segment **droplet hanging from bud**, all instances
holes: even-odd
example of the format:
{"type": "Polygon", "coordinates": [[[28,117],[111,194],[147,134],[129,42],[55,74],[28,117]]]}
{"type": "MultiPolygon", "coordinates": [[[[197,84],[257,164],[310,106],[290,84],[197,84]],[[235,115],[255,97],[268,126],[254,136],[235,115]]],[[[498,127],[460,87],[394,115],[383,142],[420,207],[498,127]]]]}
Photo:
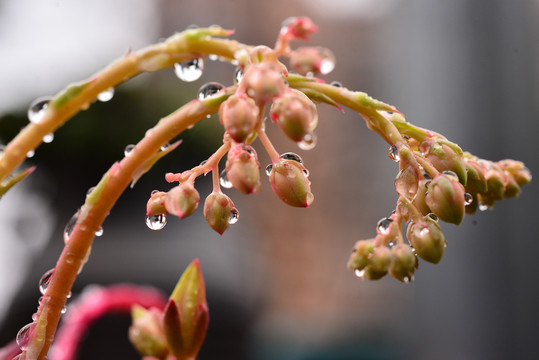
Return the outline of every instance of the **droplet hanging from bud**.
{"type": "Polygon", "coordinates": [[[155,231],[160,230],[164,228],[167,222],[167,218],[166,214],[161,214],[157,215],[150,215],[146,216],[146,218],[145,222],[148,228],[155,231]]]}

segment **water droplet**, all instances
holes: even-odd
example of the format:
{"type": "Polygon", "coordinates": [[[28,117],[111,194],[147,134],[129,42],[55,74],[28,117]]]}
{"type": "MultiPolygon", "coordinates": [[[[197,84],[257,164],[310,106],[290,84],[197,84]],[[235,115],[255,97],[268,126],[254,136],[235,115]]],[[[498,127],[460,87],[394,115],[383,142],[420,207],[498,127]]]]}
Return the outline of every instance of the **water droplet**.
{"type": "Polygon", "coordinates": [[[155,231],[160,230],[165,226],[167,222],[167,218],[166,214],[161,214],[159,215],[152,215],[146,216],[146,224],[148,228],[155,231]]]}
{"type": "Polygon", "coordinates": [[[431,213],[427,214],[428,217],[433,220],[437,222],[439,221],[438,217],[433,213],[431,213]]]}
{"type": "Polygon", "coordinates": [[[187,82],[192,82],[198,80],[201,76],[203,72],[204,66],[204,61],[202,57],[174,64],[174,68],[176,76],[181,80],[187,82]]]}
{"type": "Polygon", "coordinates": [[[303,164],[303,160],[302,159],[298,154],[291,152],[287,152],[280,155],[281,158],[287,160],[292,160],[297,162],[301,164],[303,164]]]}
{"type": "Polygon", "coordinates": [[[308,177],[310,174],[308,170],[306,169],[304,169],[303,172],[306,177],[308,177]]]}
{"type": "Polygon", "coordinates": [[[394,240],[389,240],[387,243],[387,247],[391,249],[392,248],[396,245],[397,242],[394,240]]]}
{"type": "Polygon", "coordinates": [[[410,283],[414,281],[415,277],[413,274],[409,274],[405,276],[404,277],[403,279],[404,283],[410,283]]]}
{"type": "Polygon", "coordinates": [[[90,196],[93,191],[94,191],[96,187],[94,186],[90,188],[89,188],[87,192],[86,197],[90,196]]]}
{"type": "Polygon", "coordinates": [[[430,232],[429,228],[425,227],[420,230],[419,235],[423,237],[423,236],[427,236],[430,232]]]}
{"type": "Polygon", "coordinates": [[[31,158],[35,155],[35,151],[34,150],[30,150],[31,151],[28,151],[26,156],[28,157],[26,158],[31,158]]]}
{"type": "Polygon", "coordinates": [[[61,314],[65,314],[67,312],[67,308],[65,305],[61,310],[61,314]]]}
{"type": "Polygon", "coordinates": [[[239,219],[239,212],[237,209],[233,208],[230,213],[228,221],[229,224],[236,224],[239,219]]]}
{"type": "Polygon", "coordinates": [[[272,164],[268,164],[265,169],[267,175],[270,176],[272,169],[273,165],[272,167],[272,164]]]}
{"type": "Polygon", "coordinates": [[[68,299],[72,297],[72,293],[70,290],[66,297],[68,299]]]}
{"type": "Polygon", "coordinates": [[[225,88],[224,85],[221,84],[217,82],[208,82],[200,87],[198,94],[199,99],[202,100],[212,96],[216,94],[225,88]]]}
{"type": "Polygon", "coordinates": [[[388,154],[391,160],[392,160],[395,162],[399,162],[400,160],[399,151],[397,146],[396,145],[392,145],[389,149],[389,153],[388,154]]]}
{"type": "Polygon", "coordinates": [[[52,99],[52,97],[41,97],[37,99],[30,105],[27,114],[29,121],[33,123],[37,123],[41,121],[49,104],[52,99]]]}
{"type": "Polygon", "coordinates": [[[43,142],[46,143],[51,143],[54,139],[54,133],[50,133],[46,135],[43,138],[43,142]]]}
{"type": "Polygon", "coordinates": [[[241,68],[239,67],[237,67],[234,73],[234,82],[235,84],[239,84],[240,83],[242,79],[244,74],[241,68]]]}
{"type": "Polygon", "coordinates": [[[326,58],[321,61],[319,70],[321,74],[325,75],[330,73],[335,67],[335,63],[332,59],[326,58]]]}
{"type": "Polygon", "coordinates": [[[341,88],[343,87],[342,83],[341,83],[338,81],[333,81],[329,84],[332,86],[341,88]]]}
{"type": "Polygon", "coordinates": [[[233,186],[231,182],[229,181],[226,169],[224,169],[220,174],[220,185],[225,188],[228,189],[232,188],[233,186]]]}
{"type": "Polygon", "coordinates": [[[95,236],[99,237],[103,235],[104,231],[102,227],[100,226],[98,230],[95,232],[95,236]]]}
{"type": "Polygon", "coordinates": [[[422,172],[423,178],[429,180],[433,179],[432,178],[423,168],[422,172]]]}
{"type": "Polygon", "coordinates": [[[112,99],[115,91],[113,87],[110,88],[102,92],[97,95],[97,99],[102,102],[106,102],[112,99]]]}
{"type": "Polygon", "coordinates": [[[365,277],[365,270],[361,270],[357,269],[354,271],[356,276],[359,278],[364,279],[365,277]]]}
{"type": "Polygon", "coordinates": [[[160,191],[156,189],[151,192],[151,196],[152,196],[158,193],[160,191]]]}
{"type": "Polygon", "coordinates": [[[309,134],[306,134],[301,141],[298,142],[298,146],[303,150],[309,150],[313,149],[316,145],[317,141],[317,136],[313,133],[309,134]]]}
{"type": "Polygon", "coordinates": [[[390,230],[390,226],[393,221],[392,219],[385,217],[381,219],[380,219],[377,224],[377,229],[380,234],[385,234],[385,235],[389,234],[390,230]]]}
{"type": "Polygon", "coordinates": [[[469,193],[465,193],[464,196],[465,200],[465,204],[466,206],[471,204],[473,201],[473,196],[469,193]]]}
{"type": "Polygon", "coordinates": [[[161,151],[166,151],[170,145],[169,143],[164,143],[166,144],[163,144],[160,148],[161,151]]]}
{"type": "Polygon", "coordinates": [[[49,285],[55,270],[54,268],[46,272],[41,278],[39,282],[39,289],[41,294],[44,295],[49,285]]]}
{"type": "Polygon", "coordinates": [[[199,165],[200,166],[204,166],[207,162],[207,160],[203,160],[199,165]]]}
{"type": "Polygon", "coordinates": [[[79,217],[80,210],[76,212],[68,222],[64,230],[64,242],[67,243],[71,235],[75,228],[76,224],[78,220],[78,215],[79,217]]]}
{"type": "Polygon", "coordinates": [[[488,206],[484,204],[479,204],[478,208],[479,208],[480,211],[484,211],[488,210],[488,206]]]}
{"type": "Polygon", "coordinates": [[[30,323],[21,328],[17,334],[16,339],[17,344],[22,351],[26,350],[29,344],[31,337],[32,334],[36,326],[36,324],[34,323],[30,323]]]}
{"type": "Polygon", "coordinates": [[[37,313],[33,313],[31,317],[33,321],[36,321],[38,318],[38,314],[37,313]]]}
{"type": "Polygon", "coordinates": [[[208,57],[209,60],[214,61],[218,60],[218,55],[214,54],[209,54],[208,57]]]}
{"type": "Polygon", "coordinates": [[[444,174],[444,175],[452,177],[458,181],[458,176],[455,172],[448,170],[444,171],[441,173],[444,174]]]}
{"type": "Polygon", "coordinates": [[[20,360],[22,357],[22,353],[19,354],[11,358],[13,359],[10,360],[20,360]]]}
{"type": "Polygon", "coordinates": [[[124,150],[124,156],[129,156],[135,147],[135,145],[131,144],[129,146],[128,144],[124,150]]]}
{"type": "Polygon", "coordinates": [[[288,32],[288,29],[291,24],[297,20],[297,18],[295,17],[289,17],[283,21],[281,25],[280,34],[284,35],[285,34],[288,32]]]}

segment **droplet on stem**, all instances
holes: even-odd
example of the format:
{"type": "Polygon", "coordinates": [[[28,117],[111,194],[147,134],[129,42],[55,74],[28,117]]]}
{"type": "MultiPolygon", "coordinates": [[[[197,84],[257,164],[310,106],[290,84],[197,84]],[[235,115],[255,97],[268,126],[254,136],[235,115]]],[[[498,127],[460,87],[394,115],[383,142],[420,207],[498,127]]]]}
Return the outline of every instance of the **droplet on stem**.
{"type": "Polygon", "coordinates": [[[377,224],[377,229],[381,234],[385,234],[385,235],[389,234],[390,230],[390,226],[392,222],[393,221],[389,218],[385,217],[381,219],[380,219],[377,224]]]}
{"type": "Polygon", "coordinates": [[[392,160],[395,162],[399,162],[400,160],[399,152],[397,147],[396,145],[392,145],[389,149],[389,153],[388,154],[391,160],[392,160]]]}
{"type": "Polygon", "coordinates": [[[65,228],[64,229],[64,242],[67,243],[72,233],[75,228],[76,224],[78,220],[78,215],[79,217],[80,210],[78,210],[67,223],[65,228]]]}
{"type": "Polygon", "coordinates": [[[42,139],[44,143],[51,143],[54,139],[54,133],[50,133],[46,135],[42,139]]]}
{"type": "Polygon", "coordinates": [[[181,80],[187,82],[192,82],[198,80],[201,76],[203,72],[204,66],[204,62],[203,58],[198,58],[189,60],[179,63],[174,64],[174,70],[177,77],[181,80]]]}
{"type": "Polygon", "coordinates": [[[110,88],[102,92],[97,95],[97,99],[102,102],[106,102],[112,99],[114,95],[114,91],[115,91],[113,87],[110,88]]]}
{"type": "Polygon", "coordinates": [[[233,187],[233,186],[229,179],[228,180],[228,175],[226,169],[225,169],[221,171],[219,180],[220,184],[223,188],[229,189],[233,187]]]}
{"type": "Polygon", "coordinates": [[[52,99],[52,97],[41,97],[35,100],[30,106],[28,110],[27,114],[29,121],[33,123],[37,123],[41,121],[50,102],[52,99]]]}
{"type": "Polygon", "coordinates": [[[103,235],[104,231],[102,227],[100,226],[98,230],[95,232],[95,236],[99,237],[103,235]]]}
{"type": "Polygon", "coordinates": [[[221,84],[217,82],[210,82],[201,86],[198,93],[199,100],[203,100],[216,94],[225,88],[224,85],[221,84]]]}
{"type": "Polygon", "coordinates": [[[31,151],[28,151],[26,156],[28,157],[26,158],[31,158],[35,155],[35,151],[34,150],[30,150],[31,151]]]}
{"type": "Polygon", "coordinates": [[[124,150],[124,156],[129,156],[135,147],[135,145],[131,144],[129,146],[128,144],[124,150]]]}
{"type": "Polygon", "coordinates": [[[159,215],[152,215],[146,216],[146,221],[145,221],[148,228],[155,231],[163,229],[167,222],[167,218],[166,214],[161,214],[159,215]]]}
{"type": "Polygon", "coordinates": [[[39,289],[41,294],[44,295],[49,285],[55,270],[54,268],[49,270],[41,277],[41,278],[39,282],[39,289]]]}
{"type": "Polygon", "coordinates": [[[36,325],[35,323],[30,323],[21,328],[17,334],[16,339],[17,344],[22,351],[26,350],[28,346],[31,339],[31,337],[36,325]]]}

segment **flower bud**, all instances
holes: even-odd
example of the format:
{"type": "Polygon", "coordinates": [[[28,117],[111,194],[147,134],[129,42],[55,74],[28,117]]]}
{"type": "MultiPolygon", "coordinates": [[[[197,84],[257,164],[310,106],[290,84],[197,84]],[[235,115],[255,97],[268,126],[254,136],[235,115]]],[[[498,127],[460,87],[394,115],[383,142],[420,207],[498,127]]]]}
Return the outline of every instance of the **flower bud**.
{"type": "Polygon", "coordinates": [[[520,187],[515,179],[507,172],[506,173],[506,179],[504,191],[504,198],[510,198],[515,197],[519,195],[521,191],[520,187]]]}
{"type": "Polygon", "coordinates": [[[290,66],[298,73],[304,76],[310,73],[313,74],[320,74],[318,73],[326,74],[330,73],[334,69],[335,63],[335,57],[329,49],[321,47],[300,47],[291,53],[290,58],[290,66]]]}
{"type": "Polygon", "coordinates": [[[374,251],[374,240],[361,240],[356,242],[353,252],[349,260],[348,264],[348,268],[355,270],[362,270],[368,265],[370,257],[374,251]]]}
{"type": "Polygon", "coordinates": [[[283,95],[275,100],[272,105],[270,111],[270,116],[273,121],[276,122],[285,135],[295,142],[299,142],[303,140],[307,134],[311,134],[316,126],[318,119],[318,113],[315,105],[305,94],[298,90],[294,89],[288,89],[283,95]]]}
{"type": "Polygon", "coordinates": [[[435,215],[443,221],[459,225],[463,219],[465,211],[465,191],[463,185],[459,182],[457,178],[452,175],[438,174],[431,182],[428,188],[428,192],[426,196],[425,201],[428,206],[435,215]]]}
{"type": "Polygon", "coordinates": [[[307,40],[308,35],[314,33],[318,30],[317,26],[313,23],[311,19],[307,17],[290,17],[283,22],[280,32],[281,36],[287,36],[293,38],[307,40]]]}
{"type": "Polygon", "coordinates": [[[217,232],[222,235],[228,227],[231,213],[235,208],[233,202],[228,196],[221,192],[213,192],[206,198],[204,206],[204,216],[209,226],[217,232]]]}
{"type": "Polygon", "coordinates": [[[294,160],[287,160],[281,158],[278,162],[273,164],[270,175],[270,182],[275,193],[282,201],[291,206],[298,207],[306,207],[310,206],[314,199],[313,195],[310,191],[310,181],[308,180],[306,168],[300,163],[294,160]]]}
{"type": "Polygon", "coordinates": [[[269,102],[275,97],[284,93],[287,87],[283,81],[281,73],[276,65],[271,62],[264,62],[258,65],[251,65],[246,70],[239,86],[250,97],[258,104],[263,104],[269,102]]]}
{"type": "Polygon", "coordinates": [[[228,180],[232,183],[233,187],[245,194],[256,193],[261,189],[260,176],[260,165],[257,159],[256,151],[250,146],[242,144],[238,144],[229,149],[226,165],[226,171],[228,180]]]}
{"type": "Polygon", "coordinates": [[[182,219],[192,214],[196,209],[200,200],[199,192],[194,188],[193,184],[185,182],[179,185],[170,190],[167,194],[165,201],[165,206],[168,212],[179,217],[181,219],[182,219]]]}
{"type": "Polygon", "coordinates": [[[487,183],[487,193],[483,194],[485,198],[492,200],[492,202],[504,199],[506,176],[504,172],[498,165],[491,163],[490,167],[485,176],[487,183]]]}
{"type": "Polygon", "coordinates": [[[391,248],[392,262],[389,271],[391,276],[403,282],[409,282],[413,280],[413,273],[415,272],[417,259],[410,246],[403,244],[399,244],[391,248]]]}
{"type": "Polygon", "coordinates": [[[414,248],[418,256],[427,261],[436,264],[441,260],[446,246],[445,238],[437,221],[427,215],[423,219],[423,221],[413,221],[408,224],[407,237],[410,243],[414,248]]]}
{"type": "Polygon", "coordinates": [[[365,275],[371,280],[376,280],[381,278],[386,275],[391,264],[392,257],[390,249],[384,246],[374,248],[374,251],[371,256],[368,264],[365,269],[365,275]]]}
{"type": "Polygon", "coordinates": [[[471,193],[482,193],[487,191],[487,183],[485,178],[484,171],[483,167],[477,162],[473,160],[466,160],[465,163],[467,174],[467,182],[465,188],[466,192],[471,193]]]}
{"type": "Polygon", "coordinates": [[[431,180],[429,179],[423,179],[419,181],[418,186],[418,190],[414,199],[413,202],[416,208],[424,215],[426,215],[432,212],[426,203],[426,195],[428,191],[428,184],[429,186],[431,180]]]}
{"type": "Polygon", "coordinates": [[[156,308],[146,309],[138,305],[134,305],[131,311],[132,323],[128,333],[130,341],[142,356],[149,356],[162,359],[168,354],[167,345],[161,319],[162,319],[162,312],[156,308]]]}
{"type": "Polygon", "coordinates": [[[507,159],[506,160],[502,160],[496,163],[499,166],[510,174],[515,180],[518,185],[521,186],[525,185],[531,182],[532,176],[530,170],[524,166],[523,162],[507,159]]]}
{"type": "Polygon", "coordinates": [[[467,179],[467,175],[466,168],[462,159],[462,150],[455,144],[450,143],[446,141],[437,141],[431,142],[425,141],[420,146],[420,150],[424,152],[427,159],[438,171],[452,171],[457,175],[461,184],[466,185],[467,179]],[[455,149],[461,150],[458,153],[455,149]]]}
{"type": "Polygon", "coordinates": [[[182,275],[171,296],[169,302],[165,308],[163,319],[164,331],[170,352],[178,359],[195,359],[204,340],[207,331],[209,320],[208,306],[206,302],[204,281],[198,260],[194,260],[188,267],[182,275]]]}
{"type": "Polygon", "coordinates": [[[150,216],[153,215],[160,215],[166,213],[167,211],[165,207],[165,201],[167,193],[160,191],[153,191],[151,196],[147,203],[147,208],[146,215],[150,216]]]}
{"type": "Polygon", "coordinates": [[[231,136],[234,141],[241,143],[245,142],[253,133],[258,120],[259,110],[253,99],[250,98],[244,94],[235,94],[228,98],[219,108],[219,118],[224,127],[226,132],[231,136]]]}

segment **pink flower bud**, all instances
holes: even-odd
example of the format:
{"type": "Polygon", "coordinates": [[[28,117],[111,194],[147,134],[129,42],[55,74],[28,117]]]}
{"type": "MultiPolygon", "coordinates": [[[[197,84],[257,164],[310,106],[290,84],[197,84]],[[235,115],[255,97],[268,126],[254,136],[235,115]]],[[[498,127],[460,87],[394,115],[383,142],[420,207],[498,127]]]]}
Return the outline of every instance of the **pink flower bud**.
{"type": "Polygon", "coordinates": [[[328,74],[335,68],[335,57],[329,49],[321,47],[300,47],[291,53],[290,60],[290,66],[298,73],[304,76],[311,74],[328,74]]]}
{"type": "Polygon", "coordinates": [[[413,221],[408,224],[407,237],[410,243],[414,248],[418,256],[429,262],[437,264],[442,258],[446,245],[445,239],[438,222],[428,215],[423,218],[423,221],[413,221]]]}
{"type": "Polygon", "coordinates": [[[390,249],[384,246],[374,248],[374,251],[371,256],[368,264],[365,269],[365,275],[371,280],[376,280],[381,278],[386,275],[391,264],[392,259],[392,255],[390,249]]]}
{"type": "Polygon", "coordinates": [[[466,167],[462,158],[462,150],[456,145],[445,140],[443,141],[435,141],[431,142],[427,141],[423,142],[420,146],[420,150],[425,153],[427,160],[439,171],[452,171],[457,175],[461,184],[466,185],[467,177],[466,167]]]}
{"type": "Polygon", "coordinates": [[[357,241],[355,245],[352,253],[348,263],[348,268],[355,270],[362,270],[368,265],[370,257],[374,251],[374,240],[370,239],[368,240],[363,240],[357,241]]]}
{"type": "Polygon", "coordinates": [[[204,217],[211,228],[222,235],[228,227],[232,211],[236,211],[233,202],[228,196],[221,192],[213,192],[206,198],[204,206],[204,217]]]}
{"type": "Polygon", "coordinates": [[[181,219],[182,219],[192,214],[196,209],[200,200],[200,197],[198,192],[191,183],[183,183],[170,190],[167,194],[165,201],[165,206],[168,212],[179,217],[181,219]]]}
{"type": "Polygon", "coordinates": [[[316,32],[318,30],[317,26],[313,23],[311,19],[306,17],[290,17],[283,22],[280,32],[282,36],[286,36],[292,38],[307,40],[308,36],[309,35],[316,32]]]}
{"type": "Polygon", "coordinates": [[[147,203],[147,210],[146,215],[150,216],[153,215],[160,215],[166,213],[167,211],[165,207],[165,201],[167,194],[167,193],[159,191],[156,191],[152,192],[151,196],[147,203]]]}
{"type": "Polygon", "coordinates": [[[277,123],[280,129],[292,140],[296,142],[300,142],[304,139],[306,135],[310,135],[316,126],[318,119],[318,113],[315,105],[305,94],[298,90],[294,89],[288,89],[283,95],[275,100],[272,105],[270,111],[270,116],[273,121],[277,123]]]}
{"type": "Polygon", "coordinates": [[[171,296],[169,302],[165,308],[163,319],[164,331],[170,352],[178,359],[195,359],[203,343],[208,328],[209,318],[208,306],[206,302],[204,281],[198,260],[194,260],[188,267],[182,275],[171,296]]]}
{"type": "Polygon", "coordinates": [[[240,88],[243,89],[248,96],[255,100],[256,104],[263,104],[269,102],[275,97],[284,93],[287,87],[284,82],[281,72],[273,62],[262,62],[261,64],[249,66],[246,70],[240,84],[240,88]]]}
{"type": "Polygon", "coordinates": [[[226,165],[226,171],[228,180],[231,182],[233,187],[245,194],[256,193],[261,189],[260,176],[260,165],[257,159],[256,151],[250,146],[242,144],[238,144],[229,149],[226,165]]]}
{"type": "Polygon", "coordinates": [[[428,187],[428,192],[425,200],[427,205],[436,216],[443,221],[459,225],[463,219],[465,211],[465,191],[463,186],[455,175],[438,174],[431,182],[428,187]]]}
{"type": "Polygon", "coordinates": [[[518,185],[521,186],[525,185],[531,182],[532,176],[530,170],[524,166],[523,162],[508,159],[497,162],[496,164],[509,173],[515,180],[518,185]]]}
{"type": "Polygon", "coordinates": [[[219,108],[219,114],[220,120],[224,127],[226,132],[231,136],[234,141],[241,143],[245,142],[253,133],[258,120],[259,110],[253,99],[250,98],[244,94],[235,94],[228,98],[219,108]]]}
{"type": "Polygon", "coordinates": [[[270,175],[270,182],[275,193],[282,201],[291,206],[298,207],[306,207],[310,206],[314,199],[313,195],[310,191],[310,182],[307,176],[307,170],[302,164],[294,160],[281,159],[277,163],[273,164],[270,175]]]}
{"type": "Polygon", "coordinates": [[[134,305],[131,311],[132,323],[128,333],[130,341],[142,356],[149,356],[161,359],[165,358],[168,353],[167,344],[162,323],[162,311],[156,308],[146,309],[138,305],[134,305]]]}
{"type": "Polygon", "coordinates": [[[415,271],[416,267],[417,259],[410,246],[403,244],[398,244],[391,249],[392,261],[389,271],[391,276],[403,282],[407,283],[413,280],[413,275],[415,271]]]}

